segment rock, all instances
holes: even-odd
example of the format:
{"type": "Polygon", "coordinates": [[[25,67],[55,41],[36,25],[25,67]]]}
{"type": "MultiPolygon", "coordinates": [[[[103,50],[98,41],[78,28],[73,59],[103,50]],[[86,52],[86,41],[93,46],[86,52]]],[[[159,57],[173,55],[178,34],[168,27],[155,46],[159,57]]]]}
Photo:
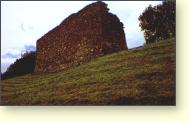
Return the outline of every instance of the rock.
{"type": "Polygon", "coordinates": [[[88,62],[94,58],[107,54],[115,52],[122,50],[127,49],[127,47],[125,39],[125,35],[123,29],[123,25],[120,21],[117,16],[110,13],[106,3],[100,2],[95,2],[85,7],[77,13],[72,14],[68,17],[59,25],[40,38],[37,42],[37,53],[35,69],[35,73],[54,72],[59,70],[68,68],[82,64],[88,62]]]}

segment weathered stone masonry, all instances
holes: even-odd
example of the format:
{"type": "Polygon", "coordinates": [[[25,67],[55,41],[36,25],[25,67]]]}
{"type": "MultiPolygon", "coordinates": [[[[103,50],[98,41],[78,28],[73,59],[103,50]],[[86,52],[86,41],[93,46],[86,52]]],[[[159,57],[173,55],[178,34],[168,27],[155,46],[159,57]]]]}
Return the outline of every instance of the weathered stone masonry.
{"type": "Polygon", "coordinates": [[[103,55],[115,52],[122,50],[127,49],[124,32],[123,29],[123,25],[117,17],[117,16],[112,14],[108,12],[109,10],[106,4],[102,2],[96,2],[89,5],[84,8],[78,12],[71,15],[67,18],[59,25],[39,39],[37,42],[37,54],[35,70],[36,73],[43,72],[52,72],[71,67],[79,65],[83,63],[88,62],[92,59],[103,55]]]}

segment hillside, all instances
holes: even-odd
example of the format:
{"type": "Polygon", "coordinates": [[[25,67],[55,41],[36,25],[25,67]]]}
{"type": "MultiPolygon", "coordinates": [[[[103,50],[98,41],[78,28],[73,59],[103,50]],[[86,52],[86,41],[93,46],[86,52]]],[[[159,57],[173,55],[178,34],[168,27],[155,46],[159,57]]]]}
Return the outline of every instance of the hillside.
{"type": "Polygon", "coordinates": [[[122,51],[101,57],[97,58],[86,64],[73,68],[55,73],[37,75],[31,74],[10,79],[1,81],[2,92],[1,95],[2,101],[2,105],[175,105],[175,43],[174,39],[169,39],[164,41],[163,41],[143,46],[145,47],[130,50],[126,50],[122,51]]]}

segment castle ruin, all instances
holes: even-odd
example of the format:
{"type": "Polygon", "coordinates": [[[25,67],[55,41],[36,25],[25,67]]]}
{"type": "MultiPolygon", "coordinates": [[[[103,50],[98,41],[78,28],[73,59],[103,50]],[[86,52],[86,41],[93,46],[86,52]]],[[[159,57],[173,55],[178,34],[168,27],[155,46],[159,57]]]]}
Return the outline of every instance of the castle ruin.
{"type": "Polygon", "coordinates": [[[127,49],[123,27],[123,25],[120,21],[117,16],[109,12],[106,4],[102,2],[96,2],[88,5],[78,12],[73,14],[68,17],[59,25],[40,38],[37,42],[37,51],[35,71],[36,73],[49,72],[53,72],[79,65],[88,62],[93,59],[100,56],[111,53],[127,49]]]}

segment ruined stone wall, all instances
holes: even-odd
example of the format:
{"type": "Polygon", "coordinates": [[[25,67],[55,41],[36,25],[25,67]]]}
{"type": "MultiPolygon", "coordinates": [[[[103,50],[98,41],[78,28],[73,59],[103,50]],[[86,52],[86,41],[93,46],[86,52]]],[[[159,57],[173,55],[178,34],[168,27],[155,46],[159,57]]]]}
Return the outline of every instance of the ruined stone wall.
{"type": "Polygon", "coordinates": [[[106,4],[102,2],[97,2],[87,6],[78,12],[71,15],[62,22],[61,24],[50,31],[37,41],[37,54],[36,61],[35,72],[52,72],[71,67],[79,65],[83,63],[88,62],[92,59],[106,54],[119,51],[127,48],[123,29],[123,25],[116,16],[108,12],[108,9],[106,4]]]}

